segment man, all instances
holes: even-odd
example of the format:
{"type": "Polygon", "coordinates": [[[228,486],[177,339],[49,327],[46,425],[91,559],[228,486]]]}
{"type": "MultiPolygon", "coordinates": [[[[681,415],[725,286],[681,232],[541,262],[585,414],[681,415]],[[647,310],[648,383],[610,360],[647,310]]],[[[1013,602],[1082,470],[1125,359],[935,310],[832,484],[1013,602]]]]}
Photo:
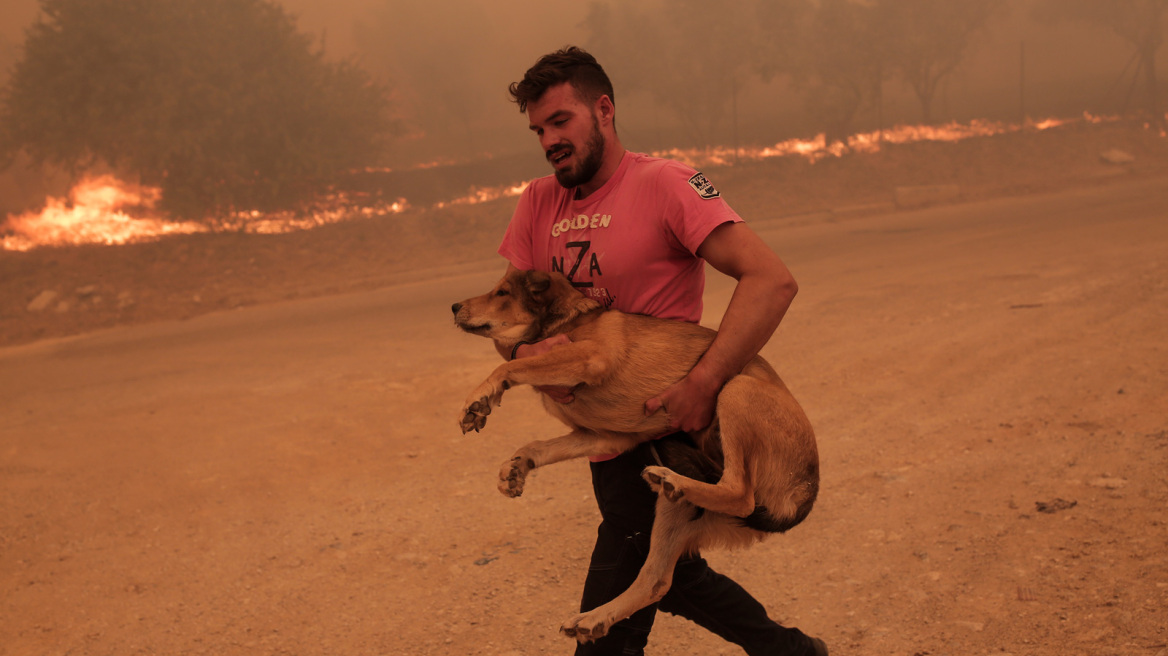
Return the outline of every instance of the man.
{"type": "MultiPolygon", "coordinates": [[[[701,318],[705,262],[738,281],[714,342],[687,377],[645,402],[645,413],[666,412],[675,431],[695,431],[711,423],[719,389],[753,358],[772,335],[797,292],[797,285],[781,259],[748,228],[703,175],[681,164],[625,151],[616,132],[614,96],[610,81],[594,57],[578,48],[570,47],[544,56],[509,90],[538,138],[555,175],[536,180],[523,192],[499,250],[512,268],[562,271],[582,293],[623,311],[694,322],[701,318]]],[[[678,562],[671,589],[660,602],[615,625],[602,640],[578,645],[576,654],[642,654],[658,608],[685,617],[744,648],[748,654],[827,654],[822,642],[769,620],[764,608],[735,582],[715,572],[696,555],[678,562]]],[[[592,463],[593,486],[602,517],[581,603],[584,612],[615,598],[634,580],[646,556],[656,497],[640,477],[641,469],[656,462],[645,445],[630,452],[592,463]]],[[[538,344],[521,344],[504,357],[526,357],[544,352],[567,339],[563,336],[538,344]]],[[[544,389],[560,402],[572,402],[570,389],[544,389]]],[[[683,432],[662,439],[686,439],[683,432]]]]}

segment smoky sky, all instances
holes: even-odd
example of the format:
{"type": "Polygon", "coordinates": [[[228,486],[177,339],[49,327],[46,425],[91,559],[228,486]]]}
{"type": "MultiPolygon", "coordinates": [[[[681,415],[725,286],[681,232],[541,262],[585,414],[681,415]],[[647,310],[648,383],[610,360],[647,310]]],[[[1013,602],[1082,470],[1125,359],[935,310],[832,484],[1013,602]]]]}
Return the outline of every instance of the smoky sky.
{"type": "MultiPolygon", "coordinates": [[[[735,142],[764,145],[788,138],[812,135],[823,128],[790,82],[781,76],[771,80],[751,79],[738,87],[734,116],[710,122],[700,138],[676,109],[625,80],[638,80],[638,57],[606,57],[605,36],[591,33],[584,23],[591,3],[537,0],[455,0],[421,3],[390,0],[281,0],[298,24],[332,58],[352,57],[392,88],[392,107],[404,126],[390,159],[398,164],[526,153],[539,157],[524,118],[509,101],[505,88],[542,54],[571,43],[591,47],[617,84],[618,125],[625,145],[635,150],[735,142]]],[[[1084,109],[1102,114],[1121,110],[1124,68],[1131,55],[1131,47],[1106,29],[1069,23],[1040,23],[1022,9],[1029,3],[1020,0],[972,46],[966,59],[945,81],[936,96],[935,117],[938,121],[982,119],[1013,121],[1024,111],[1032,117],[1079,115],[1084,109]]],[[[37,17],[36,0],[0,0],[0,64],[8,68],[18,56],[24,29],[37,17]]],[[[884,126],[919,122],[920,108],[909,88],[889,83],[881,102],[879,117],[884,126]]],[[[727,18],[735,3],[713,1],[700,19],[712,26],[727,18]]],[[[678,93],[696,93],[720,74],[708,68],[678,93]]],[[[876,112],[857,116],[855,130],[875,129],[876,112]]],[[[644,1],[643,6],[677,12],[676,3],[644,1]]],[[[1168,48],[1162,48],[1160,71],[1168,71],[1168,48]]],[[[635,52],[635,44],[623,43],[622,53],[635,52]]],[[[620,38],[636,41],[635,33],[620,38]]]]}

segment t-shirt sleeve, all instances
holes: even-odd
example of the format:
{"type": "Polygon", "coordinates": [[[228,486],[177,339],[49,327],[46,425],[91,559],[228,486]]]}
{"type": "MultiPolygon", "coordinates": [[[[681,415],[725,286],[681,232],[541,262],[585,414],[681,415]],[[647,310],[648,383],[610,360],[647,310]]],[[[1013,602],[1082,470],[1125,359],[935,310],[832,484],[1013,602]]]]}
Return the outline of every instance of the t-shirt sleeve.
{"type": "Polygon", "coordinates": [[[522,270],[529,270],[534,269],[533,239],[533,224],[535,216],[533,204],[532,189],[533,185],[529,185],[521,194],[514,213],[498,249],[498,253],[508,260],[515,267],[522,270]]]}
{"type": "Polygon", "coordinates": [[[657,189],[664,213],[662,219],[668,232],[684,248],[694,254],[713,230],[721,224],[729,222],[742,222],[742,218],[729,206],[709,180],[702,174],[679,163],[664,167],[658,176],[657,189]]]}

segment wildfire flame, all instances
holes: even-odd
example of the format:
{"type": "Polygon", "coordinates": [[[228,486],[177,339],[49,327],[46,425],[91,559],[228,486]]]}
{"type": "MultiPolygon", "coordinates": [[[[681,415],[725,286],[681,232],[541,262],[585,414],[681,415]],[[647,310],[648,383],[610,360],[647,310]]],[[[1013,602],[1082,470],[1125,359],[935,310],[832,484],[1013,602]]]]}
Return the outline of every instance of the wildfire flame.
{"type": "MultiPolygon", "coordinates": [[[[37,247],[88,244],[114,245],[158,239],[168,235],[223,231],[239,231],[257,234],[274,234],[310,229],[355,218],[389,216],[411,209],[405,198],[389,203],[367,204],[344,193],[333,194],[308,212],[263,213],[256,211],[242,212],[207,222],[172,222],[151,211],[161,196],[160,189],[130,184],[108,175],[82,180],[70,193],[70,200],[49,197],[44,210],[9,216],[0,227],[0,249],[24,252],[37,247]]],[[[1098,117],[1086,113],[1080,118],[1031,121],[1023,125],[979,120],[935,126],[902,126],[880,131],[853,134],[842,141],[828,143],[823,133],[811,139],[792,139],[764,147],[656,150],[652,155],[680,160],[698,168],[706,166],[729,166],[740,160],[753,161],[776,157],[801,156],[813,162],[850,153],[869,153],[879,151],[883,145],[927,141],[956,141],[1028,130],[1041,131],[1077,122],[1098,123],[1117,121],[1118,117],[1098,117]]],[[[530,182],[511,185],[474,188],[464,197],[436,203],[433,208],[477,204],[519,195],[530,182]]],[[[441,161],[416,168],[440,166],[441,161]]]]}
{"type": "Polygon", "coordinates": [[[525,181],[518,184],[499,187],[489,187],[473,188],[468,196],[448,201],[437,202],[434,207],[438,209],[454,205],[470,205],[483,203],[506,197],[519,196],[531,181],[525,181]]]}
{"type": "Polygon", "coordinates": [[[123,209],[128,208],[152,209],[160,198],[160,189],[127,183],[109,175],[82,180],[70,192],[71,202],[63,198],[49,198],[43,210],[9,217],[4,225],[4,232],[12,232],[0,239],[3,248],[7,250],[26,251],[38,246],[90,243],[112,245],[172,234],[186,234],[203,231],[204,227],[194,223],[165,221],[159,218],[132,216],[123,209]]]}
{"type": "Polygon", "coordinates": [[[843,141],[827,142],[826,135],[821,133],[810,139],[791,139],[766,147],[731,148],[727,147],[683,149],[675,148],[652,153],[653,155],[682,161],[696,168],[707,166],[731,166],[738,160],[754,161],[776,157],[801,156],[814,162],[829,157],[841,157],[850,153],[867,153],[878,152],[884,144],[900,144],[927,141],[954,142],[976,137],[985,137],[1027,130],[1042,131],[1078,122],[1094,124],[1117,121],[1119,117],[1100,117],[1085,113],[1082,118],[1070,119],[1053,118],[1021,124],[1011,124],[976,119],[968,123],[953,122],[936,126],[921,125],[899,126],[884,130],[852,134],[843,141]]]}
{"type": "Polygon", "coordinates": [[[236,213],[224,218],[217,219],[211,222],[213,231],[234,231],[255,234],[278,234],[311,229],[360,217],[367,218],[391,215],[406,211],[410,207],[406,199],[400,198],[394,202],[371,205],[362,205],[343,192],[338,192],[327,197],[308,213],[290,211],[265,213],[254,210],[236,213]]]}
{"type": "Polygon", "coordinates": [[[42,211],[9,216],[0,229],[0,248],[13,251],[27,251],[38,247],[92,244],[113,245],[156,240],[169,235],[235,231],[256,234],[276,234],[309,229],[358,217],[372,217],[400,213],[410,207],[404,198],[388,204],[357,205],[344,192],[332,195],[307,214],[292,212],[262,213],[257,211],[239,212],[204,222],[169,220],[152,211],[161,197],[161,189],[128,183],[110,175],[85,178],[70,191],[69,199],[50,197],[42,211]]]}

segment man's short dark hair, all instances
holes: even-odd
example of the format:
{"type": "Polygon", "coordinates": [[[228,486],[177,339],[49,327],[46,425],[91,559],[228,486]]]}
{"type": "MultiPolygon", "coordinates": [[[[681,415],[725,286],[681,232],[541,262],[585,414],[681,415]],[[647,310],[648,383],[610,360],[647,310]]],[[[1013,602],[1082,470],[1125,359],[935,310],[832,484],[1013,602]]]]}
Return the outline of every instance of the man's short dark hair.
{"type": "Polygon", "coordinates": [[[602,96],[606,95],[614,102],[614,94],[611,82],[603,69],[592,55],[577,46],[569,46],[543,56],[525,74],[523,80],[511,84],[508,89],[521,114],[525,112],[529,103],[538,101],[549,88],[567,82],[571,84],[582,101],[590,106],[602,96]]]}

